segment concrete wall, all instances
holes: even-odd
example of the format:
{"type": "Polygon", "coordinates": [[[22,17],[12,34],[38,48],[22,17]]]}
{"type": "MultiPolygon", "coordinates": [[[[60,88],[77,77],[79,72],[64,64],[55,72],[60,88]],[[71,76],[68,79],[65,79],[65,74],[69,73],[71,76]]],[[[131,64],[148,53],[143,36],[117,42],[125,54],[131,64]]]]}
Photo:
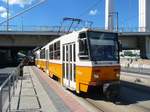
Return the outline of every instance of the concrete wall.
{"type": "Polygon", "coordinates": [[[147,36],[145,40],[146,52],[146,56],[149,60],[150,58],[150,37],[147,36]]]}
{"type": "Polygon", "coordinates": [[[150,31],[150,0],[147,0],[146,3],[146,28],[149,33],[150,31]]]}
{"type": "Polygon", "coordinates": [[[130,36],[132,37],[122,37],[122,35],[119,39],[121,42],[123,49],[138,49],[138,44],[137,40],[139,40],[135,37],[130,36]]]}
{"type": "Polygon", "coordinates": [[[134,36],[125,36],[121,35],[120,37],[119,35],[119,40],[120,40],[122,44],[123,50],[140,50],[140,52],[141,58],[146,59],[150,59],[150,36],[145,36],[147,35],[143,36],[138,36],[140,35],[134,36]]]}
{"type": "Polygon", "coordinates": [[[16,47],[20,47],[18,46],[23,47],[21,46],[28,47],[32,47],[43,46],[55,38],[55,37],[46,36],[30,35],[0,35],[0,47],[10,47],[8,46],[16,47]]]}

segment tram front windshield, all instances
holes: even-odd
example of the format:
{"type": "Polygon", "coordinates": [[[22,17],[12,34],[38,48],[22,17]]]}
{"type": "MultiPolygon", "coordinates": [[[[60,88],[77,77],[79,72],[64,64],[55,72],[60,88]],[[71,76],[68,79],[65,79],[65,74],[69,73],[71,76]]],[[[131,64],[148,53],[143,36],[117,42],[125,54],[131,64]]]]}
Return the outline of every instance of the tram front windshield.
{"type": "Polygon", "coordinates": [[[119,52],[118,48],[117,35],[116,33],[98,32],[88,32],[89,43],[91,54],[90,52],[91,56],[91,60],[94,61],[118,61],[118,50],[119,52]]]}

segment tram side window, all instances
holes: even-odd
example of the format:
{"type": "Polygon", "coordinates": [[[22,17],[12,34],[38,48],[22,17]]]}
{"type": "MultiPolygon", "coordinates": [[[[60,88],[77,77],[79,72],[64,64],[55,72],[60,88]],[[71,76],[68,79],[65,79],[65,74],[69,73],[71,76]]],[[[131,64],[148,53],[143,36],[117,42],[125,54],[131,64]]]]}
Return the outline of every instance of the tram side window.
{"type": "Polygon", "coordinates": [[[85,60],[89,59],[88,49],[87,45],[87,41],[86,34],[85,33],[81,33],[79,36],[79,57],[81,60],[85,60]]]}
{"type": "Polygon", "coordinates": [[[53,51],[54,52],[53,48],[53,44],[49,46],[49,57],[52,61],[53,58],[53,53],[54,55],[53,51]]]}
{"type": "Polygon", "coordinates": [[[36,53],[36,59],[40,59],[40,57],[38,53],[36,53]]]}
{"type": "Polygon", "coordinates": [[[60,41],[59,41],[55,43],[54,44],[54,59],[59,60],[60,60],[60,41]]]}
{"type": "Polygon", "coordinates": [[[45,59],[45,49],[42,49],[40,53],[40,57],[41,59],[45,59]]]}

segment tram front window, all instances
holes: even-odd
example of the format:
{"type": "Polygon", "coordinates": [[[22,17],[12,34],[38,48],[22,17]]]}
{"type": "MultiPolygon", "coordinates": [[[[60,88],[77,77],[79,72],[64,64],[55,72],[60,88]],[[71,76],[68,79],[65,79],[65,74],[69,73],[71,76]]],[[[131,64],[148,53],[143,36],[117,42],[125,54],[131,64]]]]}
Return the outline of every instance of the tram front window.
{"type": "Polygon", "coordinates": [[[108,33],[104,32],[106,33],[98,32],[89,32],[88,35],[90,44],[91,58],[92,61],[118,61],[118,49],[117,34],[113,33],[108,33]]]}
{"type": "Polygon", "coordinates": [[[88,48],[87,41],[86,33],[81,33],[79,36],[79,58],[82,60],[88,60],[89,58],[88,48]]]}

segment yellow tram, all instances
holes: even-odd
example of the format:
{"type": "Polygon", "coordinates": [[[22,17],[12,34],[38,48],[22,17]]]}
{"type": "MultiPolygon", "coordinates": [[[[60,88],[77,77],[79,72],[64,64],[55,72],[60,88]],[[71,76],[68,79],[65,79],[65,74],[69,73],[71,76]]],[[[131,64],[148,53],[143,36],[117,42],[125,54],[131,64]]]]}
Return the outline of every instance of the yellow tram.
{"type": "Polygon", "coordinates": [[[104,91],[110,86],[119,85],[120,74],[119,53],[119,47],[118,34],[116,33],[111,32],[103,31],[88,29],[83,29],[79,31],[75,31],[69,34],[64,35],[52,41],[40,49],[35,52],[36,56],[36,65],[47,73],[50,77],[54,77],[57,78],[60,83],[67,88],[68,88],[77,92],[77,93],[84,92],[88,92],[88,90],[91,86],[94,87],[102,87],[104,91]]]}

